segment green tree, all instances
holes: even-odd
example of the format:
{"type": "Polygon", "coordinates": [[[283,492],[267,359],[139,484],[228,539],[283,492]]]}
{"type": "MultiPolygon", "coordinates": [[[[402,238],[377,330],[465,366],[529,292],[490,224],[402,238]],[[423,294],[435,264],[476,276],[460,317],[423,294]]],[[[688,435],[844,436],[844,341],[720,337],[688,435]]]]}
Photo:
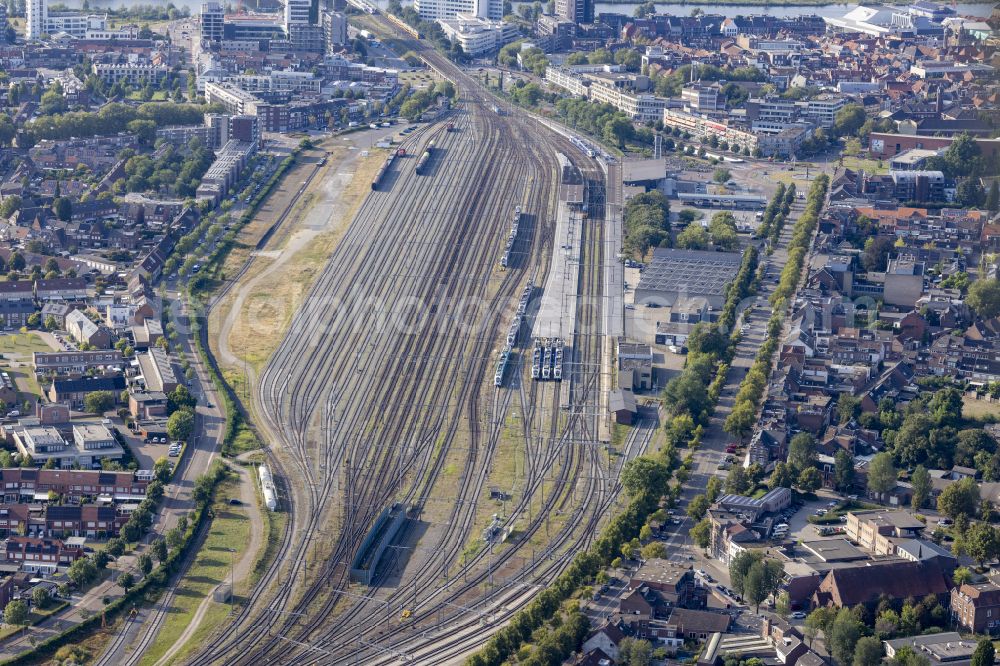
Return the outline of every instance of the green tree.
{"type": "Polygon", "coordinates": [[[71,220],[73,207],[71,199],[64,197],[57,197],[53,202],[52,209],[54,214],[62,221],[67,221],[71,220]]]}
{"type": "Polygon", "coordinates": [[[667,550],[665,544],[659,541],[655,541],[645,545],[641,549],[641,554],[643,559],[646,560],[657,558],[665,558],[667,555],[667,550]]]}
{"type": "Polygon", "coordinates": [[[652,662],[652,645],[648,640],[627,637],[621,641],[619,648],[619,657],[618,662],[626,666],[649,666],[652,662]]]}
{"type": "Polygon", "coordinates": [[[171,414],[167,421],[166,428],[168,436],[174,440],[187,440],[194,428],[194,412],[190,409],[181,409],[171,414]]]}
{"type": "Polygon", "coordinates": [[[690,224],[676,237],[676,243],[677,247],[685,249],[703,250],[707,248],[710,242],[710,237],[707,230],[700,224],[690,224]]]}
{"type": "Polygon", "coordinates": [[[855,645],[853,661],[853,666],[880,666],[883,655],[882,643],[878,638],[871,636],[864,636],[859,638],[855,645]]]}
{"type": "Polygon", "coordinates": [[[940,512],[953,519],[963,516],[970,517],[974,516],[980,504],[980,492],[978,484],[974,479],[966,478],[951,484],[944,489],[938,499],[937,505],[940,512]]]}
{"type": "Polygon", "coordinates": [[[995,660],[995,649],[991,639],[984,637],[978,641],[977,646],[973,654],[971,661],[971,666],[994,666],[995,660]]]}
{"type": "MultiPolygon", "coordinates": [[[[992,318],[1000,314],[1000,280],[985,278],[974,282],[969,288],[965,303],[983,318],[992,318]]],[[[11,262],[13,268],[13,256],[11,262]]]]}
{"type": "Polygon", "coordinates": [[[843,492],[849,491],[853,485],[855,476],[854,459],[850,453],[843,449],[838,449],[834,457],[835,461],[834,478],[837,489],[843,492]]]}
{"type": "Polygon", "coordinates": [[[967,133],[962,133],[954,139],[943,155],[947,170],[951,176],[962,177],[977,172],[980,165],[981,150],[974,138],[967,133]]]}
{"type": "Polygon", "coordinates": [[[137,563],[144,576],[149,574],[152,569],[153,565],[153,561],[151,556],[146,553],[141,553],[137,559],[137,563]]]}
{"type": "Polygon", "coordinates": [[[865,123],[867,119],[864,107],[860,104],[852,103],[844,106],[836,113],[834,121],[833,132],[836,136],[841,137],[849,136],[852,137],[857,135],[865,123]]]}
{"type": "Polygon", "coordinates": [[[655,3],[650,0],[637,6],[634,11],[634,16],[637,18],[644,18],[648,16],[652,16],[656,14],[656,8],[655,3]]]}
{"type": "Polygon", "coordinates": [[[133,575],[127,571],[120,574],[117,580],[118,585],[123,588],[126,592],[134,586],[135,582],[133,575]]]}
{"type": "Polygon", "coordinates": [[[733,590],[742,595],[745,590],[744,586],[747,575],[754,564],[763,561],[764,557],[763,553],[759,551],[745,550],[730,559],[729,570],[731,583],[733,590]]]}
{"type": "Polygon", "coordinates": [[[168,551],[165,540],[161,538],[156,538],[151,544],[151,554],[155,557],[157,561],[162,563],[167,559],[168,551]]]}
{"type": "Polygon", "coordinates": [[[751,481],[746,471],[742,466],[737,464],[730,469],[726,482],[726,490],[734,494],[743,494],[749,491],[751,486],[751,481]]]}
{"type": "Polygon", "coordinates": [[[839,422],[845,425],[858,415],[860,411],[861,401],[860,399],[846,392],[839,395],[837,407],[839,422]]]}
{"type": "Polygon", "coordinates": [[[842,666],[852,664],[856,645],[862,634],[862,626],[849,608],[841,608],[832,624],[827,641],[827,646],[835,661],[842,666]]]}
{"type": "Polygon", "coordinates": [[[984,206],[991,214],[996,214],[1000,209],[1000,181],[993,179],[987,194],[984,206]]]}
{"type": "Polygon", "coordinates": [[[772,594],[776,592],[781,584],[784,573],[784,567],[778,560],[770,559],[766,559],[753,562],[742,580],[743,595],[748,603],[754,604],[758,613],[760,604],[772,594]]]}
{"type": "Polygon", "coordinates": [[[786,591],[782,591],[777,596],[775,603],[775,613],[781,617],[786,618],[791,614],[791,601],[789,593],[786,591]]]}
{"type": "Polygon", "coordinates": [[[776,465],[768,482],[768,487],[772,490],[779,487],[791,488],[794,481],[794,476],[793,471],[790,466],[783,462],[779,461],[776,465]]]}
{"type": "Polygon", "coordinates": [[[789,446],[788,462],[798,473],[816,464],[816,440],[810,433],[802,432],[795,435],[790,441],[789,446]]]}
{"type": "Polygon", "coordinates": [[[711,476],[707,482],[705,494],[708,498],[710,502],[715,502],[721,492],[722,486],[722,482],[717,476],[711,476]]]}
{"type": "Polygon", "coordinates": [[[878,272],[885,271],[887,267],[889,255],[893,246],[893,242],[887,238],[879,236],[870,238],[865,242],[864,250],[861,259],[862,266],[866,271],[873,272],[878,272]]]}
{"type": "Polygon", "coordinates": [[[28,620],[28,608],[26,602],[16,599],[8,602],[4,610],[4,620],[6,624],[18,626],[26,625],[28,620]]]}
{"type": "Polygon", "coordinates": [[[889,492],[896,486],[898,478],[898,474],[893,462],[892,455],[886,452],[882,452],[874,456],[869,463],[868,470],[868,487],[869,491],[881,499],[884,494],[889,492]]]}
{"type": "Polygon", "coordinates": [[[928,657],[915,651],[911,646],[905,645],[896,650],[895,656],[888,662],[892,666],[930,666],[931,663],[928,657]]]}
{"type": "Polygon", "coordinates": [[[968,177],[961,181],[956,188],[955,201],[958,206],[965,208],[977,208],[983,204],[987,195],[980,182],[978,177],[968,177]]]}
{"type": "Polygon", "coordinates": [[[16,271],[23,271],[26,266],[26,262],[22,255],[19,252],[15,251],[10,256],[8,263],[9,269],[16,271]]]}
{"type": "Polygon", "coordinates": [[[797,481],[797,486],[804,492],[809,493],[814,492],[822,486],[822,475],[816,467],[810,467],[803,470],[799,475],[797,481]]]}
{"type": "Polygon", "coordinates": [[[953,574],[953,581],[956,586],[960,586],[964,584],[972,582],[973,577],[970,569],[966,567],[957,567],[953,574]]]}
{"type": "Polygon", "coordinates": [[[723,184],[729,182],[731,179],[732,175],[730,170],[722,167],[717,167],[713,172],[713,180],[717,183],[723,184]]]}
{"type": "Polygon", "coordinates": [[[85,396],[84,401],[84,407],[86,411],[96,414],[102,414],[113,408],[115,401],[114,394],[110,391],[92,391],[85,396]]]}
{"type": "Polygon", "coordinates": [[[804,633],[811,647],[814,639],[822,632],[825,636],[829,635],[830,630],[837,613],[837,610],[831,607],[819,607],[812,611],[805,620],[804,625],[804,633]]]}
{"type": "Polygon", "coordinates": [[[913,492],[911,500],[911,505],[913,509],[918,510],[924,506],[929,498],[932,490],[932,484],[930,475],[926,468],[919,464],[914,470],[911,476],[911,484],[913,488],[913,492]]]}
{"type": "Polygon", "coordinates": [[[689,534],[694,542],[699,548],[706,549],[709,547],[711,539],[711,522],[707,519],[703,519],[689,529],[689,534]]]}
{"type": "Polygon", "coordinates": [[[45,609],[48,605],[50,600],[50,596],[48,588],[40,586],[36,586],[32,591],[32,603],[35,608],[40,609],[45,609]]]}
{"type": "Polygon", "coordinates": [[[745,437],[752,432],[756,419],[756,405],[752,402],[748,400],[737,402],[724,422],[723,429],[729,434],[737,438],[742,442],[745,437]]]}
{"type": "Polygon", "coordinates": [[[687,508],[687,514],[695,521],[700,521],[705,515],[710,506],[710,502],[706,496],[700,493],[691,500],[687,508]]]}
{"type": "Polygon", "coordinates": [[[20,196],[16,195],[10,195],[5,197],[4,197],[2,202],[0,202],[0,217],[8,218],[20,209],[22,205],[22,200],[20,196]]]}
{"type": "Polygon", "coordinates": [[[179,409],[186,408],[193,409],[196,405],[196,400],[184,384],[179,384],[176,389],[168,394],[168,412],[171,414],[179,409]]]}
{"type": "Polygon", "coordinates": [[[620,148],[624,148],[626,141],[632,138],[634,130],[633,125],[627,119],[615,117],[608,120],[605,124],[603,132],[604,139],[620,148]]]}
{"type": "Polygon", "coordinates": [[[978,562],[981,567],[986,561],[994,559],[1000,552],[1000,539],[995,528],[984,522],[977,522],[968,528],[963,540],[963,544],[968,555],[978,562]]]}

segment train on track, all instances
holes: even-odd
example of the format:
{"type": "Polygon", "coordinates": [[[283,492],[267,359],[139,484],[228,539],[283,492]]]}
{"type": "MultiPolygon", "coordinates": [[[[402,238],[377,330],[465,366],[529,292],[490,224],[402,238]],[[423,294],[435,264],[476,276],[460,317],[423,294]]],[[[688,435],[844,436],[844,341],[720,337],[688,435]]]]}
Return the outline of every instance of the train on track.
{"type": "Polygon", "coordinates": [[[519,332],[526,315],[527,306],[533,292],[533,281],[529,279],[524,289],[520,298],[517,310],[509,328],[504,346],[502,350],[496,367],[494,381],[495,386],[498,387],[502,386],[504,376],[512,351],[513,347],[516,343],[519,332]]]}
{"type": "Polygon", "coordinates": [[[505,246],[500,262],[500,266],[505,270],[509,265],[513,246],[516,241],[522,216],[521,208],[518,205],[513,215],[512,225],[505,246]]]}
{"type": "Polygon", "coordinates": [[[576,136],[571,136],[569,141],[590,157],[595,157],[597,153],[593,147],[586,141],[576,136]]]}
{"type": "Polygon", "coordinates": [[[556,338],[536,338],[533,345],[532,356],[531,376],[533,380],[547,380],[561,381],[562,377],[564,348],[563,340],[556,338]]]}
{"type": "Polygon", "coordinates": [[[405,148],[401,148],[390,154],[390,155],[376,173],[371,184],[371,188],[373,191],[377,190],[385,176],[389,171],[396,158],[405,156],[406,152],[405,148]]]}
{"type": "Polygon", "coordinates": [[[431,140],[428,144],[424,152],[418,160],[415,170],[418,175],[423,175],[430,160],[435,144],[434,140],[431,140]]]}
{"type": "Polygon", "coordinates": [[[424,35],[418,30],[407,23],[392,13],[386,12],[385,15],[387,19],[397,27],[411,36],[417,39],[423,39],[424,35]]]}
{"type": "Polygon", "coordinates": [[[261,465],[258,470],[258,474],[264,499],[265,505],[269,511],[275,511],[277,508],[277,492],[270,472],[266,465],[261,465]]]}

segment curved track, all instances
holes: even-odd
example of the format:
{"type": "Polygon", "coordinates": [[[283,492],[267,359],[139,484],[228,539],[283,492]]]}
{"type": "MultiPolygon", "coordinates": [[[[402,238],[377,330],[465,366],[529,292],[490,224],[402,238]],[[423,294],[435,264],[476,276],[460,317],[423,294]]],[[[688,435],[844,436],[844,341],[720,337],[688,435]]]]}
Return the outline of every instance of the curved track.
{"type": "Polygon", "coordinates": [[[630,440],[625,456],[611,466],[597,443],[597,393],[600,388],[602,227],[598,222],[586,224],[580,282],[583,307],[567,379],[570,409],[560,413],[559,384],[523,384],[520,367],[508,371],[510,386],[495,390],[490,379],[499,345],[526,279],[544,275],[552,239],[559,150],[593,173],[596,166],[562,138],[523,116],[495,114],[492,99],[442,57],[411,43],[431,65],[456,83],[463,94],[453,118],[457,132],[428,131],[417,142],[420,149],[433,138],[436,149],[424,176],[414,174],[414,158],[398,159],[380,191],[368,197],[260,379],[256,400],[267,430],[281,442],[276,469],[288,482],[283,499],[290,514],[277,556],[236,618],[200,649],[191,663],[286,664],[448,660],[475,646],[565,566],[574,552],[588,543],[617,496],[620,466],[646,442],[630,440]],[[396,580],[385,569],[375,572],[382,587],[362,588],[349,582],[348,565],[379,511],[396,500],[412,504],[414,522],[427,532],[399,551],[403,572],[396,580]],[[483,498],[511,409],[521,415],[524,465],[514,482],[504,524],[517,530],[513,543],[497,547],[473,546],[491,505],[483,498]],[[531,238],[506,273],[496,270],[511,211],[516,204],[532,217],[531,238]]]}

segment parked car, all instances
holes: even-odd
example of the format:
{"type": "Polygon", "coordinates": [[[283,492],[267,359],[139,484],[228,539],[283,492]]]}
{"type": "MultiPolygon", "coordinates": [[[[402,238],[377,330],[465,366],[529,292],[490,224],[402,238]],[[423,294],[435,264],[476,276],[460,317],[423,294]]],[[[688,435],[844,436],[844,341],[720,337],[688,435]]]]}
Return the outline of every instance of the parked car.
{"type": "Polygon", "coordinates": [[[796,619],[802,619],[806,618],[806,613],[802,611],[796,611],[791,614],[791,618],[796,619]]]}

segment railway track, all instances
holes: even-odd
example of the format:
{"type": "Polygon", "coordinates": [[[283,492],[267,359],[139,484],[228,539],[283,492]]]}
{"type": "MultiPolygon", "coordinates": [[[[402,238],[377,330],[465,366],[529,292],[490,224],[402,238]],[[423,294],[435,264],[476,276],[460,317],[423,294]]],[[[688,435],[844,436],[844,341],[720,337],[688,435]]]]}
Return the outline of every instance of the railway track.
{"type": "MultiPolygon", "coordinates": [[[[574,345],[570,414],[560,426],[558,387],[514,381],[514,387],[495,390],[489,381],[494,349],[527,276],[545,269],[557,175],[555,150],[580,157],[564,137],[538,135],[537,125],[489,111],[488,96],[437,54],[425,54],[434,67],[459,83],[463,98],[454,117],[458,132],[436,135],[437,156],[422,176],[411,173],[413,159],[398,160],[381,190],[367,199],[261,378],[256,397],[267,431],[282,439],[278,476],[301,480],[288,486],[283,500],[291,513],[276,558],[234,620],[200,649],[190,663],[368,663],[408,657],[449,658],[485,636],[530,599],[531,590],[560,573],[574,551],[587,545],[617,493],[617,467],[604,462],[596,442],[601,343],[599,307],[588,311],[574,345]],[[379,510],[395,500],[412,504],[433,548],[425,556],[413,548],[404,577],[394,591],[358,590],[349,583],[349,561],[379,510]],[[507,412],[516,401],[524,419],[525,471],[507,521],[520,526],[519,547],[468,549],[489,471],[495,460],[507,412]],[[494,271],[510,210],[518,203],[535,218],[529,255],[500,277],[494,271]],[[433,508],[443,486],[455,488],[446,512],[433,508]],[[450,642],[428,633],[443,627],[464,633],[450,642]],[[543,545],[528,563],[524,550],[533,539],[543,545]],[[455,314],[470,304],[482,315],[474,318],[455,314]],[[566,517],[550,536],[550,515],[566,517]],[[461,618],[479,606],[478,623],[461,618]],[[412,314],[400,330],[399,312],[412,314]]],[[[600,295],[601,228],[589,224],[581,277],[584,299],[600,295]]]]}

